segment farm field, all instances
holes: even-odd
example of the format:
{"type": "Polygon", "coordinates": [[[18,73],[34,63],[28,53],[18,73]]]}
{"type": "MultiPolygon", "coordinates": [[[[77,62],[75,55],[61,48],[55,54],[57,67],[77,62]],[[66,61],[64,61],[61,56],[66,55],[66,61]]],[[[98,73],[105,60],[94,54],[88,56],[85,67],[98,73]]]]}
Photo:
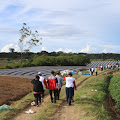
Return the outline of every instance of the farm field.
{"type": "Polygon", "coordinates": [[[31,79],[25,78],[16,77],[4,76],[0,76],[0,105],[5,104],[11,104],[11,102],[19,99],[33,90],[32,89],[31,79]]]}
{"type": "Polygon", "coordinates": [[[12,101],[18,100],[19,99],[27,94],[32,91],[32,86],[31,81],[39,71],[42,71],[43,75],[47,80],[48,75],[50,75],[51,70],[55,70],[55,71],[59,70],[63,70],[67,69],[72,70],[76,70],[84,68],[85,68],[87,67],[77,66],[56,66],[58,67],[54,66],[40,66],[38,67],[29,67],[25,68],[11,69],[0,69],[0,94],[1,92],[0,97],[0,105],[6,104],[10,105],[12,101]]]}
{"type": "MultiPolygon", "coordinates": [[[[50,101],[50,97],[49,94],[46,94],[44,101],[41,106],[38,107],[34,106],[30,106],[31,101],[35,100],[34,99],[32,92],[30,93],[26,96],[22,98],[22,95],[20,100],[13,103],[12,106],[13,110],[9,111],[4,111],[4,112],[0,114],[0,120],[24,120],[22,119],[26,118],[26,120],[62,120],[60,119],[67,120],[93,120],[116,120],[118,119],[111,117],[112,113],[109,114],[109,110],[108,112],[104,105],[106,104],[107,90],[109,76],[116,71],[107,69],[107,70],[102,71],[98,71],[98,76],[94,76],[96,75],[94,73],[93,76],[78,75],[74,75],[74,76],[76,79],[77,85],[77,89],[75,92],[75,102],[72,103],[72,106],[68,106],[66,103],[65,86],[63,86],[61,92],[60,96],[60,100],[58,100],[56,104],[52,104],[50,101]],[[33,114],[25,114],[25,111],[29,110],[30,108],[36,112],[33,114]],[[96,89],[97,91],[97,92],[95,91],[96,89]]],[[[28,80],[25,78],[21,80],[20,79],[15,77],[15,81],[13,81],[17,84],[23,84],[19,82],[18,81],[18,80],[24,82],[25,80],[29,84],[28,92],[32,91],[32,87],[31,82],[30,84],[31,79],[28,79],[28,80]]],[[[26,87],[24,86],[22,86],[18,89],[26,87]]],[[[25,91],[27,90],[23,89],[21,89],[25,91]]],[[[6,85],[9,86],[10,86],[10,84],[6,85]]],[[[10,78],[13,79],[13,77],[10,78]]],[[[47,91],[46,91],[47,93],[49,92],[47,91]]]]}

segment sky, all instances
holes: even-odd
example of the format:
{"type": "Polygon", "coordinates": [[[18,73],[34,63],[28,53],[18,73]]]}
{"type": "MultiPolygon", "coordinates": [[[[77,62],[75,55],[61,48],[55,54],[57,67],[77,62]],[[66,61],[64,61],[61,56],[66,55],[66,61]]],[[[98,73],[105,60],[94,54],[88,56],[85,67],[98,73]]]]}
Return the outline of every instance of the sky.
{"type": "MultiPolygon", "coordinates": [[[[0,52],[10,52],[9,48],[14,48],[16,52],[20,52],[19,40],[21,35],[19,31],[22,27],[24,22],[28,25],[32,31],[37,30],[40,34],[42,45],[34,47],[34,46],[29,50],[32,52],[39,52],[43,50],[50,52],[56,51],[54,52],[62,51],[67,53],[69,52],[78,53],[82,52],[87,53],[120,53],[120,41],[119,43],[120,27],[120,0],[0,0],[0,52]]],[[[27,49],[26,45],[23,49],[27,49]]]]}

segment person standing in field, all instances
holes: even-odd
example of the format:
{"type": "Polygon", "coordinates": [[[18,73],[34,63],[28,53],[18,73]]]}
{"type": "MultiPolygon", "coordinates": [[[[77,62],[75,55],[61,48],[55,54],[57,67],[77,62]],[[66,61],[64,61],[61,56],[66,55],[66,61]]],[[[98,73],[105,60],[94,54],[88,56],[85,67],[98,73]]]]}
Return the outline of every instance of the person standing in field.
{"type": "Polygon", "coordinates": [[[42,98],[41,98],[43,102],[44,100],[44,93],[45,89],[44,85],[45,85],[47,89],[47,84],[46,79],[42,76],[42,72],[38,72],[39,78],[40,76],[39,81],[41,81],[43,86],[42,98]]]}
{"type": "Polygon", "coordinates": [[[34,78],[31,82],[33,85],[33,92],[35,99],[35,104],[38,108],[38,101],[39,101],[41,105],[41,94],[43,91],[43,86],[41,81],[39,81],[39,77],[40,76],[36,75],[35,80],[34,78]]]}
{"type": "Polygon", "coordinates": [[[90,70],[90,75],[92,75],[92,69],[90,67],[89,72],[90,70]]]}
{"type": "Polygon", "coordinates": [[[66,79],[66,98],[67,104],[69,99],[69,105],[71,105],[71,101],[73,96],[73,88],[74,86],[76,90],[75,78],[72,77],[72,74],[71,71],[65,79],[66,79]]]}
{"type": "Polygon", "coordinates": [[[96,66],[95,71],[97,77],[98,68],[96,66]]]}
{"type": "Polygon", "coordinates": [[[57,78],[54,76],[54,71],[52,71],[50,77],[49,75],[48,79],[47,83],[48,81],[48,86],[51,99],[52,104],[54,102],[55,104],[56,102],[56,93],[57,87],[59,91],[58,82],[57,78]],[[54,101],[53,101],[52,92],[54,92],[54,101]]]}
{"type": "Polygon", "coordinates": [[[60,93],[63,83],[63,79],[60,75],[60,71],[59,73],[58,71],[55,77],[57,78],[58,82],[59,91],[57,87],[57,98],[59,101],[59,97],[60,93]]]}
{"type": "Polygon", "coordinates": [[[100,70],[100,65],[98,65],[98,70],[100,70]]]}
{"type": "Polygon", "coordinates": [[[93,76],[94,70],[93,66],[91,69],[92,72],[91,72],[93,76]]]}

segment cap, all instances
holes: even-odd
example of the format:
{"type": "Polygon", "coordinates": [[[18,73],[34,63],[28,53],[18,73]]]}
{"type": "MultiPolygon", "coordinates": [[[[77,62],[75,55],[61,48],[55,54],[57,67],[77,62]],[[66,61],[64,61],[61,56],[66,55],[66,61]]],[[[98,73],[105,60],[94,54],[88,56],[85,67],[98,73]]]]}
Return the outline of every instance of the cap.
{"type": "Polygon", "coordinates": [[[42,72],[38,72],[38,75],[42,75],[42,72]]]}

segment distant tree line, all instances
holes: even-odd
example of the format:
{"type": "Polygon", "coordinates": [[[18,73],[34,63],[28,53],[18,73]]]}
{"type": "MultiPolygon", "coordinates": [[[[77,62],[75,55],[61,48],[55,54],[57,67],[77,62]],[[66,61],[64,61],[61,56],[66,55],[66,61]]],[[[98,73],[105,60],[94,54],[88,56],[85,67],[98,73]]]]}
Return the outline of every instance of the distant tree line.
{"type": "Polygon", "coordinates": [[[44,51],[36,53],[28,52],[24,52],[22,53],[24,58],[22,64],[20,61],[20,57],[21,53],[17,52],[1,53],[0,54],[0,59],[4,58],[6,61],[6,57],[9,60],[8,63],[5,64],[0,67],[1,68],[16,68],[21,67],[38,66],[84,66],[88,64],[89,62],[90,64],[90,60],[86,54],[69,53],[57,52],[51,52],[51,53],[44,51]]]}
{"type": "MultiPolygon", "coordinates": [[[[33,57],[35,55],[42,56],[40,55],[53,56],[64,56],[79,55],[85,55],[90,59],[99,59],[103,60],[108,59],[120,60],[120,54],[112,53],[97,53],[99,54],[95,53],[96,54],[92,53],[91,54],[83,53],[63,53],[62,51],[58,52],[51,52],[43,51],[36,53],[31,52],[27,51],[26,51],[24,52],[23,53],[24,59],[30,59],[32,55],[33,57]]],[[[19,52],[12,52],[6,53],[2,52],[1,54],[0,52],[0,58],[16,59],[20,59],[20,57],[21,53],[19,52]]]]}
{"type": "Polygon", "coordinates": [[[60,66],[58,65],[63,66],[82,66],[82,65],[84,66],[88,64],[89,62],[90,64],[90,59],[85,55],[73,55],[67,56],[69,55],[63,56],[64,55],[54,56],[50,56],[44,55],[38,56],[40,55],[35,55],[35,56],[31,58],[31,63],[34,67],[34,65],[37,66],[44,66],[42,65],[46,66],[44,65],[51,66],[57,66],[55,65],[60,66]]]}

